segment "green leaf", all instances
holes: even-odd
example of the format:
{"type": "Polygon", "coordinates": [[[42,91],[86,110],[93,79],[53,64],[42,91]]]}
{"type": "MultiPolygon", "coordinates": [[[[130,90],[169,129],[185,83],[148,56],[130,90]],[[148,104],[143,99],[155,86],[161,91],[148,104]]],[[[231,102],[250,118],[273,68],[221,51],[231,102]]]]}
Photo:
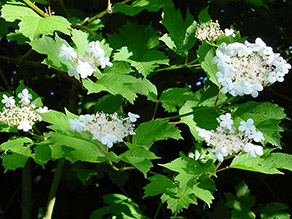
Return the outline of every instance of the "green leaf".
{"type": "Polygon", "coordinates": [[[92,140],[92,136],[87,133],[78,133],[74,131],[67,132],[57,131],[59,132],[52,133],[49,137],[48,141],[51,143],[52,156],[55,160],[61,157],[54,157],[54,153],[60,154],[60,150],[63,157],[64,157],[72,163],[79,161],[83,161],[95,163],[98,163],[106,161],[104,151],[106,151],[106,146],[102,145],[100,142],[92,140]]]}
{"type": "Polygon", "coordinates": [[[210,17],[208,12],[209,6],[208,6],[202,10],[199,14],[198,17],[198,21],[199,19],[200,24],[205,23],[211,21],[211,17],[210,17]]]}
{"type": "Polygon", "coordinates": [[[144,216],[141,212],[138,205],[132,200],[129,198],[123,195],[119,194],[107,194],[103,196],[104,202],[109,205],[108,206],[102,207],[92,212],[90,216],[90,219],[96,219],[105,218],[105,216],[110,216],[113,218],[133,218],[146,219],[149,217],[144,216]]]}
{"type": "Polygon", "coordinates": [[[29,157],[19,154],[15,153],[9,154],[7,154],[4,153],[0,156],[2,160],[2,164],[5,170],[4,171],[5,174],[8,170],[16,170],[18,168],[23,168],[25,165],[29,157]]]}
{"type": "Polygon", "coordinates": [[[243,120],[247,120],[249,118],[253,118],[255,124],[262,122],[268,119],[272,119],[279,120],[284,119],[286,116],[285,112],[284,114],[284,109],[275,104],[268,102],[258,102],[250,101],[239,105],[237,110],[233,114],[235,122],[239,123],[239,122],[243,120]],[[235,117],[238,117],[242,120],[235,119],[235,117]]]}
{"type": "Polygon", "coordinates": [[[261,219],[290,219],[290,214],[286,212],[283,211],[289,209],[289,207],[281,203],[276,202],[272,202],[265,206],[265,207],[262,211],[260,217],[261,215],[261,219]]]}
{"type": "Polygon", "coordinates": [[[162,8],[169,7],[173,7],[173,2],[170,0],[136,0],[130,5],[124,4],[119,2],[115,4],[114,11],[115,12],[120,12],[130,16],[133,16],[139,13],[144,10],[148,10],[150,12],[156,12],[160,10],[162,8]]]}
{"type": "Polygon", "coordinates": [[[117,112],[120,108],[124,100],[120,95],[114,96],[110,94],[108,94],[99,99],[98,100],[95,107],[94,106],[94,111],[97,112],[112,113],[117,112]]]}
{"type": "Polygon", "coordinates": [[[184,193],[188,187],[193,187],[194,185],[201,176],[205,173],[207,173],[216,176],[215,170],[215,166],[211,160],[208,161],[204,164],[202,164],[198,161],[191,158],[187,157],[181,153],[181,157],[175,160],[170,163],[165,164],[161,164],[159,165],[174,171],[175,171],[179,173],[175,178],[176,181],[179,182],[179,185],[183,190],[184,193]]]}
{"type": "Polygon", "coordinates": [[[165,34],[159,39],[162,41],[171,49],[176,53],[184,57],[188,56],[188,51],[193,47],[196,42],[195,32],[197,24],[192,16],[188,10],[186,16],[186,21],[183,20],[182,15],[179,10],[177,10],[173,7],[168,7],[163,10],[161,23],[165,26],[169,33],[170,34],[165,34]]]}
{"type": "Polygon", "coordinates": [[[21,34],[17,28],[15,31],[16,32],[10,32],[10,33],[6,35],[6,38],[7,40],[16,41],[18,45],[24,45],[28,40],[29,42],[29,38],[25,37],[22,33],[21,34]]]}
{"type": "Polygon", "coordinates": [[[31,40],[38,38],[41,34],[46,35],[53,35],[54,31],[59,31],[65,34],[69,35],[71,31],[71,26],[70,22],[63,17],[59,16],[41,17],[31,9],[26,6],[25,4],[21,3],[9,2],[11,3],[6,3],[3,7],[1,11],[2,13],[2,17],[7,21],[12,22],[16,20],[21,20],[18,25],[19,25],[19,32],[20,32],[31,40]]]}
{"type": "Polygon", "coordinates": [[[48,56],[42,63],[61,71],[66,72],[74,66],[73,62],[66,62],[63,57],[62,59],[58,56],[60,51],[61,45],[64,44],[68,46],[69,46],[67,42],[66,41],[62,39],[56,34],[55,39],[55,40],[50,37],[46,36],[44,36],[33,41],[29,43],[31,45],[33,50],[37,51],[38,53],[47,55],[48,56]]]}
{"type": "MultiPolygon", "coordinates": [[[[69,124],[68,120],[71,119],[75,119],[71,116],[72,117],[68,117],[63,113],[57,111],[51,110],[49,110],[49,112],[41,114],[43,121],[47,122],[51,124],[53,124],[47,127],[55,131],[61,130],[65,131],[69,131],[70,124],[69,124]]],[[[79,116],[75,116],[76,119],[79,116]]]]}
{"type": "Polygon", "coordinates": [[[247,186],[244,182],[241,182],[236,188],[236,196],[230,193],[225,193],[225,198],[226,196],[227,201],[226,205],[230,208],[232,208],[232,218],[246,219],[250,218],[254,218],[257,216],[250,210],[255,204],[255,198],[254,196],[250,196],[249,193],[250,192],[247,186]]]}
{"type": "Polygon", "coordinates": [[[166,111],[171,112],[176,112],[178,111],[177,107],[182,107],[182,106],[187,100],[192,99],[193,99],[194,95],[194,94],[190,89],[182,88],[170,88],[168,89],[163,91],[159,99],[159,102],[161,102],[166,111]]]}
{"type": "Polygon", "coordinates": [[[114,61],[112,67],[108,67],[104,69],[103,73],[107,73],[120,74],[129,74],[134,71],[127,62],[121,61],[114,61]]]}
{"type": "Polygon", "coordinates": [[[67,35],[70,35],[71,31],[71,24],[64,17],[58,16],[50,16],[52,17],[47,17],[43,18],[39,17],[27,17],[22,20],[19,24],[19,31],[25,36],[29,38],[30,40],[37,39],[41,34],[46,35],[53,35],[55,31],[59,31],[67,35]]]}
{"type": "Polygon", "coordinates": [[[8,29],[10,25],[8,22],[7,22],[2,18],[0,18],[0,27],[1,25],[0,33],[0,37],[1,37],[6,34],[8,33],[8,29]]]}
{"type": "Polygon", "coordinates": [[[42,143],[38,143],[36,147],[34,149],[34,157],[33,157],[36,163],[40,165],[44,168],[44,166],[50,159],[51,161],[52,154],[51,149],[48,142],[40,142],[42,143]]]}
{"type": "Polygon", "coordinates": [[[1,157],[3,161],[2,165],[4,166],[6,172],[9,170],[14,170],[20,167],[24,167],[26,162],[28,158],[32,156],[32,153],[30,147],[33,142],[30,138],[24,137],[15,136],[0,145],[0,150],[5,152],[1,155],[1,157]]]}
{"type": "Polygon", "coordinates": [[[230,168],[242,169],[245,170],[263,173],[268,174],[284,174],[278,169],[284,169],[292,171],[292,155],[281,153],[270,153],[272,154],[267,154],[262,156],[258,156],[254,158],[252,157],[248,154],[243,154],[238,156],[234,158],[230,166],[230,168]]]}
{"type": "Polygon", "coordinates": [[[143,173],[145,178],[147,177],[147,173],[153,165],[152,164],[150,160],[153,159],[158,159],[153,152],[151,152],[141,147],[139,148],[137,148],[129,150],[120,155],[119,156],[120,159],[124,161],[133,165],[134,166],[143,173]]]}
{"type": "Polygon", "coordinates": [[[91,178],[93,176],[97,176],[95,175],[100,174],[95,170],[97,169],[90,169],[86,168],[86,166],[81,163],[77,163],[77,165],[73,166],[71,170],[75,173],[77,177],[85,187],[87,183],[91,178]]]}
{"type": "Polygon", "coordinates": [[[192,134],[195,138],[196,139],[203,139],[198,135],[199,131],[198,132],[197,128],[203,128],[209,130],[215,130],[218,124],[218,123],[217,119],[220,114],[218,112],[214,107],[197,107],[198,103],[197,101],[187,101],[180,110],[179,113],[181,116],[190,113],[190,115],[182,117],[181,118],[181,122],[182,122],[188,125],[192,134]]]}
{"type": "Polygon", "coordinates": [[[196,196],[193,193],[192,189],[188,187],[186,191],[184,193],[183,190],[179,186],[175,186],[177,187],[172,188],[166,193],[164,193],[161,197],[162,203],[167,202],[167,208],[171,210],[173,214],[177,214],[179,212],[184,208],[187,209],[191,203],[193,204],[197,204],[196,196]]]}
{"type": "Polygon", "coordinates": [[[175,186],[173,182],[165,176],[158,174],[147,178],[147,179],[151,181],[150,183],[146,185],[143,189],[145,190],[143,198],[149,197],[150,196],[154,196],[158,195],[162,193],[167,193],[167,191],[175,186]]]}
{"type": "Polygon", "coordinates": [[[225,103],[228,98],[225,94],[220,93],[219,99],[218,96],[219,91],[218,87],[214,86],[208,86],[203,89],[201,89],[199,90],[194,93],[194,97],[190,100],[197,101],[197,105],[195,106],[202,107],[214,107],[216,101],[217,99],[217,106],[222,104],[225,103]]]}
{"type": "Polygon", "coordinates": [[[30,156],[31,152],[29,147],[33,142],[30,138],[24,137],[15,136],[0,145],[0,150],[3,151],[8,152],[13,152],[24,155],[29,156],[30,156]],[[27,146],[24,146],[25,145],[27,146]]]}
{"type": "Polygon", "coordinates": [[[126,98],[132,105],[137,96],[137,93],[147,96],[151,97],[153,95],[155,96],[157,93],[156,88],[146,79],[141,80],[134,77],[130,75],[125,75],[109,73],[107,74],[102,74],[98,81],[97,80],[94,84],[90,79],[82,79],[84,87],[88,90],[88,94],[93,93],[98,93],[102,91],[106,91],[114,95],[118,95],[119,94],[126,98]],[[154,87],[149,87],[149,83],[153,86],[154,87]]]}
{"type": "Polygon", "coordinates": [[[38,18],[39,16],[38,14],[28,7],[27,8],[26,4],[18,2],[9,2],[4,5],[3,6],[1,10],[1,17],[3,17],[6,21],[11,22],[15,21],[16,20],[21,20],[25,18],[26,17],[34,17],[38,18]]]}
{"type": "Polygon", "coordinates": [[[212,192],[207,189],[204,188],[204,183],[201,183],[194,185],[192,189],[193,189],[193,192],[196,196],[197,197],[206,203],[210,209],[210,206],[212,202],[212,200],[214,200],[215,199],[213,195],[212,196],[212,192]]]}
{"type": "Polygon", "coordinates": [[[283,109],[275,104],[267,102],[256,102],[250,101],[240,105],[234,113],[233,115],[234,125],[238,127],[241,121],[245,121],[250,118],[252,118],[257,129],[262,132],[265,138],[264,144],[268,142],[281,148],[280,141],[281,135],[278,133],[282,130],[279,126],[280,120],[285,118],[286,116],[283,109]]]}
{"type": "Polygon", "coordinates": [[[216,74],[218,71],[216,64],[212,64],[214,63],[212,61],[215,55],[215,51],[214,48],[210,48],[204,57],[204,61],[202,63],[201,61],[201,66],[206,73],[208,77],[209,80],[219,87],[220,87],[219,83],[218,82],[216,74]]]}
{"type": "Polygon", "coordinates": [[[180,129],[176,128],[174,124],[168,124],[168,121],[155,120],[151,120],[140,125],[136,130],[136,135],[134,135],[132,140],[133,144],[142,145],[149,149],[155,140],[156,141],[161,140],[165,140],[169,138],[175,139],[177,140],[182,138],[180,134],[180,129]]]}
{"type": "Polygon", "coordinates": [[[17,127],[11,127],[4,123],[0,123],[0,132],[18,132],[18,131],[17,127]]]}
{"type": "Polygon", "coordinates": [[[72,32],[72,39],[77,48],[78,53],[84,55],[87,50],[88,50],[89,46],[88,38],[88,34],[80,30],[73,29],[72,32]]]}
{"type": "Polygon", "coordinates": [[[159,44],[158,37],[158,31],[155,31],[151,26],[147,26],[139,25],[135,23],[128,23],[123,26],[119,29],[119,33],[108,35],[108,40],[111,46],[118,51],[114,56],[114,61],[125,61],[131,64],[131,66],[135,68],[145,77],[161,64],[167,65],[169,61],[168,57],[162,52],[157,50],[159,44]]]}

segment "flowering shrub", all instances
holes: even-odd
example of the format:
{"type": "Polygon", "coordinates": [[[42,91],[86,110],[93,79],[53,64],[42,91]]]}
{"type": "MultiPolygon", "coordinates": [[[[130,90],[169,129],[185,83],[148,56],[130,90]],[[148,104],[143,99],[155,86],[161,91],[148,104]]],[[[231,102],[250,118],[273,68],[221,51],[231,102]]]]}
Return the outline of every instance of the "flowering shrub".
{"type": "MultiPolygon", "coordinates": [[[[8,30],[0,33],[5,40],[29,51],[18,58],[0,56],[3,60],[12,62],[21,69],[28,65],[34,67],[19,77],[17,70],[10,81],[0,71],[0,75],[4,80],[0,95],[0,131],[6,135],[0,146],[2,165],[5,172],[22,168],[22,206],[23,218],[31,218],[31,181],[32,165],[44,167],[44,171],[55,170],[47,205],[38,204],[39,217],[52,218],[58,185],[67,179],[73,191],[76,185],[71,182],[72,178],[77,179],[87,188],[95,187],[89,192],[99,190],[99,198],[102,194],[105,202],[90,209],[90,218],[102,218],[108,215],[119,218],[159,218],[163,214],[165,218],[180,214],[185,209],[212,207],[217,194],[218,173],[227,169],[236,169],[267,174],[282,174],[281,169],[292,171],[292,154],[279,152],[285,145],[281,141],[281,120],[288,119],[282,107],[272,102],[261,101],[260,96],[264,88],[285,80],[292,66],[284,59],[285,54],[275,53],[280,49],[267,46],[264,41],[265,36],[257,36],[254,42],[244,37],[232,26],[221,29],[219,20],[212,21],[206,6],[198,14],[188,10],[184,13],[176,9],[171,0],[128,0],[114,3],[107,1],[107,9],[91,17],[79,9],[69,9],[63,5],[70,3],[59,1],[62,9],[52,12],[57,2],[22,0],[1,2],[1,21],[8,30]],[[130,181],[137,200],[154,200],[146,208],[150,209],[157,204],[157,212],[147,212],[131,199],[126,184],[130,181]],[[177,80],[171,74],[172,70],[184,71],[200,79],[195,85],[183,79],[177,80]],[[108,177],[124,194],[110,194],[110,185],[100,182],[108,177]],[[135,18],[146,15],[148,23],[135,22],[135,18]],[[172,154],[172,142],[180,144],[172,154]],[[161,213],[161,206],[167,207],[166,213],[161,213]],[[149,12],[160,16],[154,20],[149,12]],[[49,89],[50,97],[43,94],[49,89]],[[252,101],[245,95],[252,95],[252,101]],[[103,20],[107,16],[114,19],[103,20]],[[66,17],[60,15],[62,10],[66,17]],[[173,86],[171,80],[176,80],[173,86]]],[[[236,196],[226,192],[227,206],[232,209],[229,216],[236,219],[239,214],[244,218],[256,217],[250,209],[255,205],[246,206],[249,190],[245,184],[239,184],[236,196]],[[241,206],[243,210],[238,213],[236,206],[241,206]]],[[[286,207],[278,207],[270,216],[274,218],[286,207]]],[[[266,216],[268,206],[256,213],[266,216]]],[[[75,217],[74,213],[65,216],[57,212],[59,218],[75,217]]],[[[268,7],[263,1],[256,1],[259,6],[268,7]]],[[[74,191],[74,197],[80,194],[74,191]]]]}

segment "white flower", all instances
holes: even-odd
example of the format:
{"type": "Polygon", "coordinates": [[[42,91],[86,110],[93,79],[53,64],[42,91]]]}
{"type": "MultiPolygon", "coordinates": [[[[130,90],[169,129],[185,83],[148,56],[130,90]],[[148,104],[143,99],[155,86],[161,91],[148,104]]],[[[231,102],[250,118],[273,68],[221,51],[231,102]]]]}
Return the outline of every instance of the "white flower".
{"type": "Polygon", "coordinates": [[[31,126],[29,121],[27,120],[22,120],[24,121],[20,121],[18,127],[17,126],[18,130],[24,130],[22,131],[26,132],[31,129],[32,129],[32,126],[31,126]]]}
{"type": "Polygon", "coordinates": [[[257,97],[259,93],[258,92],[263,90],[263,86],[260,84],[254,84],[253,83],[252,88],[251,96],[255,98],[257,97]]]}
{"type": "Polygon", "coordinates": [[[81,120],[85,122],[84,125],[83,131],[92,134],[92,139],[95,140],[102,141],[109,146],[111,145],[109,141],[113,142],[113,143],[118,142],[122,142],[124,137],[128,136],[129,135],[135,135],[134,126],[130,119],[128,118],[123,119],[119,117],[117,113],[111,114],[106,114],[102,112],[98,112],[94,115],[85,115],[85,117],[80,116],[79,121],[81,120]],[[111,135],[116,136],[116,140],[114,142],[114,138],[110,136],[111,135]]]}
{"type": "Polygon", "coordinates": [[[93,116],[88,114],[84,114],[86,115],[80,115],[79,117],[79,121],[80,121],[85,124],[87,124],[87,123],[92,121],[93,120],[93,116]]]}
{"type": "Polygon", "coordinates": [[[49,112],[49,111],[47,106],[43,106],[45,107],[41,107],[37,109],[37,112],[41,113],[45,113],[49,112]]]}
{"type": "Polygon", "coordinates": [[[105,135],[101,137],[100,142],[105,145],[109,148],[110,148],[114,145],[112,144],[118,141],[116,140],[118,140],[116,136],[112,134],[108,134],[109,133],[105,134],[105,135]]]}
{"type": "Polygon", "coordinates": [[[255,142],[260,142],[261,140],[265,140],[264,136],[263,136],[262,132],[258,131],[260,132],[258,132],[254,130],[251,134],[249,138],[253,139],[255,142]]]}
{"type": "Polygon", "coordinates": [[[102,70],[103,69],[107,66],[111,67],[114,65],[109,61],[109,57],[104,58],[106,57],[100,57],[98,61],[101,66],[102,70]]]}
{"type": "MultiPolygon", "coordinates": [[[[215,64],[225,62],[225,63],[229,63],[231,61],[230,56],[222,52],[222,51],[219,46],[219,49],[216,50],[216,55],[213,59],[212,62],[215,64]]],[[[224,46],[224,43],[220,44],[224,46]]]]}
{"type": "Polygon", "coordinates": [[[21,98],[21,101],[28,104],[30,103],[30,99],[32,99],[32,96],[26,88],[24,89],[23,89],[21,93],[18,94],[18,97],[21,98]]]}
{"type": "Polygon", "coordinates": [[[8,107],[15,104],[15,101],[13,96],[8,97],[7,95],[3,94],[3,99],[1,101],[4,105],[5,103],[5,107],[8,107]]]}
{"type": "Polygon", "coordinates": [[[263,147],[258,145],[255,145],[251,143],[247,143],[247,144],[243,146],[243,150],[248,153],[250,153],[251,158],[252,157],[256,157],[257,155],[261,155],[259,156],[263,155],[263,147]]]}
{"type": "Polygon", "coordinates": [[[213,42],[223,37],[224,36],[224,32],[220,29],[220,25],[217,20],[215,22],[211,20],[210,22],[198,25],[195,35],[198,39],[203,41],[206,40],[210,42],[213,42]]]}
{"type": "Polygon", "coordinates": [[[220,115],[219,118],[221,120],[220,125],[221,127],[226,128],[230,130],[231,129],[233,124],[233,119],[232,121],[231,114],[229,113],[224,114],[226,115],[220,115]]]}
{"type": "Polygon", "coordinates": [[[203,138],[208,142],[210,140],[213,133],[210,131],[204,129],[198,128],[195,129],[200,132],[198,134],[198,135],[203,138]]]}
{"type": "Polygon", "coordinates": [[[224,30],[225,36],[230,36],[235,37],[235,34],[233,29],[227,29],[227,28],[224,30]]]}
{"type": "Polygon", "coordinates": [[[78,60],[78,63],[76,67],[76,71],[80,74],[81,78],[85,78],[92,75],[95,70],[89,63],[81,61],[82,60],[78,60]]]}
{"type": "Polygon", "coordinates": [[[128,115],[131,122],[136,122],[138,118],[139,118],[141,117],[137,114],[134,114],[130,112],[128,112],[128,115]]]}
{"type": "Polygon", "coordinates": [[[278,54],[273,53],[272,48],[267,46],[260,38],[257,38],[255,43],[250,43],[246,40],[244,44],[237,42],[227,45],[226,43],[222,43],[216,51],[216,55],[213,59],[212,62],[217,65],[218,71],[216,74],[219,84],[223,85],[222,93],[229,93],[234,96],[250,95],[254,98],[258,96],[260,91],[262,91],[264,86],[268,85],[277,81],[283,82],[285,74],[287,74],[291,68],[291,65],[278,54]]]}
{"type": "Polygon", "coordinates": [[[65,57],[63,58],[67,61],[71,61],[73,57],[74,58],[77,58],[77,54],[72,47],[68,46],[68,47],[64,44],[62,44],[61,49],[58,56],[61,57],[65,57]]]}
{"type": "Polygon", "coordinates": [[[98,41],[94,42],[90,42],[89,44],[90,48],[88,50],[89,53],[93,53],[93,55],[97,58],[99,58],[104,57],[105,53],[103,49],[100,46],[100,42],[98,41]]]}
{"type": "Polygon", "coordinates": [[[73,130],[75,130],[80,133],[81,132],[82,132],[85,125],[85,124],[78,119],[69,119],[68,121],[70,124],[70,128],[68,129],[73,130]]]}
{"type": "Polygon", "coordinates": [[[76,69],[77,65],[77,63],[73,68],[68,70],[68,75],[72,77],[73,75],[78,81],[80,78],[80,76],[76,69]]]}
{"type": "Polygon", "coordinates": [[[245,132],[246,135],[249,136],[253,133],[253,130],[255,130],[255,126],[253,125],[254,123],[253,119],[249,118],[245,123],[245,121],[241,121],[240,124],[240,126],[238,128],[239,131],[244,132],[245,132]]]}
{"type": "Polygon", "coordinates": [[[228,150],[224,147],[222,148],[217,148],[215,152],[215,159],[216,159],[221,162],[223,162],[224,158],[224,157],[228,155],[228,150]]]}

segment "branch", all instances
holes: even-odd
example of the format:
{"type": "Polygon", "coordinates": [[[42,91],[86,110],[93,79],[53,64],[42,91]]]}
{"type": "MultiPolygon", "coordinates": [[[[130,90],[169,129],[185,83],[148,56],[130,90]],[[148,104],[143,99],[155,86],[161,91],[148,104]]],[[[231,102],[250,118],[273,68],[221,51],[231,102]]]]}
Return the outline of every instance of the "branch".
{"type": "Polygon", "coordinates": [[[54,207],[55,203],[57,190],[59,185],[63,169],[64,163],[64,158],[60,159],[59,158],[57,165],[56,170],[51,187],[48,199],[47,208],[47,210],[45,216],[42,218],[45,219],[51,219],[52,217],[54,207]]]}
{"type": "Polygon", "coordinates": [[[49,17],[49,14],[46,13],[34,4],[29,0],[23,0],[25,3],[38,13],[42,16],[45,17],[49,17]]]}
{"type": "MultiPolygon", "coordinates": [[[[109,0],[108,3],[107,9],[106,9],[103,11],[90,18],[86,21],[79,25],[84,26],[85,26],[91,23],[97,19],[98,19],[109,13],[112,13],[112,8],[113,10],[114,6],[111,6],[111,4],[109,0]]],[[[124,1],[120,3],[125,4],[134,0],[124,0],[124,1]]]]}

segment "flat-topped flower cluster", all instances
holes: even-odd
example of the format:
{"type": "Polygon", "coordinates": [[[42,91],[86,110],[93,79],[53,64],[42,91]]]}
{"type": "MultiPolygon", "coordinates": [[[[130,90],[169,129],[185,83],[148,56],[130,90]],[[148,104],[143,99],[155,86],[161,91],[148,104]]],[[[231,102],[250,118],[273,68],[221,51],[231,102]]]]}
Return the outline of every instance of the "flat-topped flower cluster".
{"type": "Polygon", "coordinates": [[[217,19],[215,22],[211,20],[210,22],[205,23],[198,25],[195,35],[199,40],[204,41],[213,42],[225,36],[231,36],[235,37],[235,34],[233,29],[227,29],[227,27],[224,31],[220,29],[220,25],[217,19]]]}
{"type": "Polygon", "coordinates": [[[292,66],[284,60],[278,53],[274,53],[272,48],[268,46],[258,37],[253,44],[246,41],[243,43],[236,42],[228,45],[226,43],[222,43],[216,51],[216,55],[213,59],[213,63],[216,64],[219,71],[216,74],[218,81],[222,86],[221,93],[229,93],[234,96],[250,95],[254,98],[258,96],[259,91],[262,91],[264,86],[272,84],[277,81],[282,82],[284,81],[284,77],[292,66]]]}
{"type": "Polygon", "coordinates": [[[100,66],[103,70],[106,66],[112,67],[112,63],[110,62],[109,57],[105,57],[105,51],[101,48],[100,43],[99,41],[93,41],[89,43],[89,47],[88,49],[84,55],[78,54],[77,53],[73,48],[64,44],[63,43],[60,49],[59,56],[60,57],[64,57],[65,61],[69,62],[73,61],[74,63],[74,67],[68,70],[68,74],[72,77],[73,75],[78,81],[80,78],[85,78],[92,75],[96,68],[100,66]]]}
{"type": "Polygon", "coordinates": [[[204,138],[208,146],[214,147],[215,158],[221,162],[224,160],[224,157],[242,152],[250,153],[250,157],[255,157],[258,155],[263,155],[263,147],[259,145],[254,144],[253,142],[259,142],[264,139],[263,134],[259,131],[256,130],[253,119],[250,118],[246,121],[241,121],[240,126],[236,129],[233,125],[233,121],[229,112],[224,115],[219,116],[220,123],[216,130],[208,130],[197,128],[200,137],[204,138]]]}
{"type": "Polygon", "coordinates": [[[23,89],[22,92],[17,95],[17,97],[21,99],[17,103],[12,95],[8,97],[7,95],[3,94],[3,99],[0,101],[5,105],[2,109],[2,112],[0,112],[0,122],[4,123],[11,127],[17,127],[18,130],[22,130],[26,132],[32,129],[32,127],[36,122],[41,121],[42,121],[42,117],[37,113],[44,113],[48,111],[48,107],[44,107],[36,108],[36,106],[34,103],[30,103],[32,96],[29,92],[28,89],[23,89]]]}
{"type": "Polygon", "coordinates": [[[84,115],[80,115],[78,119],[69,119],[68,121],[70,124],[70,130],[75,130],[78,132],[89,132],[92,136],[93,140],[98,140],[103,144],[110,148],[112,147],[114,143],[121,142],[123,141],[123,138],[129,135],[135,135],[134,124],[140,116],[129,112],[127,118],[122,118],[116,113],[111,114],[107,114],[102,112],[98,112],[92,115],[88,114],[84,115]]]}

